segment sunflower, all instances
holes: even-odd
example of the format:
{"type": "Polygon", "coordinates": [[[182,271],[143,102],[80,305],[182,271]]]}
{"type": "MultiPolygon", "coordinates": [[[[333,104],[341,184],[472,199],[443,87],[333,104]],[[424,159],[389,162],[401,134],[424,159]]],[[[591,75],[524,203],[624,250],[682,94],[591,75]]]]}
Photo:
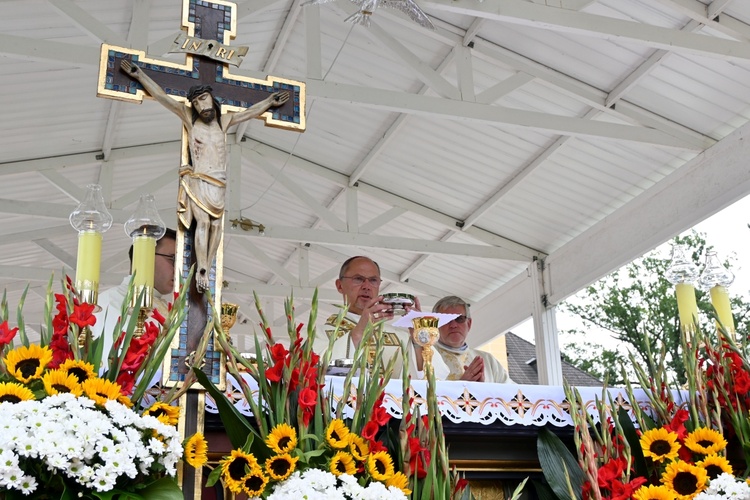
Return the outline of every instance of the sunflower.
{"type": "Polygon", "coordinates": [[[268,479],[263,473],[260,467],[255,467],[240,480],[241,491],[251,498],[258,497],[262,494],[268,481],[268,479]]]}
{"type": "Polygon", "coordinates": [[[715,454],[725,449],[727,445],[727,443],[722,434],[712,429],[704,428],[698,428],[687,436],[684,443],[687,448],[696,453],[707,455],[715,454]]]}
{"type": "Polygon", "coordinates": [[[265,440],[266,445],[277,454],[282,454],[291,452],[297,446],[297,434],[295,429],[285,423],[281,423],[273,428],[265,440]]]}
{"type": "Polygon", "coordinates": [[[350,432],[348,428],[341,419],[333,419],[326,430],[326,439],[328,443],[332,448],[341,449],[346,448],[349,444],[350,436],[350,432]]]}
{"type": "Polygon", "coordinates": [[[180,407],[171,405],[161,402],[157,402],[143,412],[143,415],[150,415],[156,417],[158,420],[166,425],[175,426],[179,422],[180,407]]]}
{"type": "Polygon", "coordinates": [[[260,471],[260,467],[254,455],[246,453],[239,449],[232,450],[230,456],[222,460],[220,464],[222,471],[222,477],[226,485],[235,493],[239,493],[242,489],[242,482],[244,477],[250,472],[255,469],[260,471]]]}
{"type": "Polygon", "coordinates": [[[6,356],[4,361],[8,373],[22,383],[27,383],[32,380],[41,378],[43,372],[48,363],[52,360],[53,355],[51,350],[47,347],[42,347],[36,344],[32,344],[28,346],[21,346],[9,352],[6,356]]]}
{"type": "Polygon", "coordinates": [[[128,408],[132,408],[133,407],[133,403],[131,399],[127,396],[121,393],[119,397],[118,395],[117,401],[128,408]]]}
{"type": "Polygon", "coordinates": [[[202,433],[197,432],[187,440],[184,447],[185,451],[185,459],[188,464],[195,468],[200,468],[206,464],[208,447],[207,442],[202,433]]]}
{"type": "Polygon", "coordinates": [[[79,384],[89,379],[96,378],[97,376],[93,364],[80,360],[68,359],[60,365],[58,369],[75,376],[79,384]]]}
{"type": "Polygon", "coordinates": [[[103,406],[109,400],[117,400],[120,395],[120,388],[119,384],[103,379],[97,378],[93,378],[85,381],[81,384],[84,395],[96,402],[98,404],[103,406]]]}
{"type": "Polygon", "coordinates": [[[8,402],[9,403],[17,403],[23,401],[29,401],[35,399],[33,392],[22,384],[13,382],[0,382],[0,403],[8,402]]]}
{"type": "Polygon", "coordinates": [[[413,492],[408,488],[409,484],[409,478],[399,471],[395,473],[392,477],[385,481],[385,487],[395,487],[402,491],[406,495],[408,496],[413,492]]]}
{"type": "Polygon", "coordinates": [[[379,481],[386,481],[394,475],[394,465],[391,456],[385,451],[381,451],[369,455],[366,463],[367,465],[367,470],[373,478],[379,481]]]}
{"type": "Polygon", "coordinates": [[[343,474],[354,475],[356,471],[356,466],[354,458],[351,454],[343,451],[338,451],[332,458],[329,465],[329,471],[336,476],[343,474]]]}
{"type": "Polygon", "coordinates": [[[696,465],[706,470],[709,481],[716,478],[723,473],[733,474],[733,470],[728,460],[725,457],[713,454],[706,457],[701,461],[696,463],[696,465]]]}
{"type": "Polygon", "coordinates": [[[707,480],[707,473],[705,469],[682,461],[677,461],[668,464],[665,471],[662,475],[661,480],[662,484],[675,494],[677,500],[689,500],[705,489],[707,480]]]}
{"type": "Polygon", "coordinates": [[[77,397],[82,395],[82,388],[78,381],[78,379],[73,375],[58,369],[49,371],[42,376],[42,380],[45,390],[48,395],[54,395],[60,393],[72,393],[77,397]]]}
{"type": "Polygon", "coordinates": [[[653,485],[646,486],[644,485],[639,488],[632,496],[632,500],[674,500],[676,497],[673,491],[662,485],[657,486],[653,485]]]}
{"type": "Polygon", "coordinates": [[[294,472],[298,458],[292,457],[287,453],[272,457],[266,460],[265,465],[265,470],[266,474],[276,481],[280,481],[285,479],[291,475],[294,472]]]}
{"type": "Polygon", "coordinates": [[[647,430],[640,438],[640,443],[644,457],[651,457],[654,462],[661,462],[665,460],[670,460],[677,458],[680,447],[677,434],[662,428],[647,430]]]}
{"type": "Polygon", "coordinates": [[[351,453],[357,461],[364,461],[370,451],[369,446],[366,440],[360,436],[352,434],[351,436],[349,448],[351,453]]]}

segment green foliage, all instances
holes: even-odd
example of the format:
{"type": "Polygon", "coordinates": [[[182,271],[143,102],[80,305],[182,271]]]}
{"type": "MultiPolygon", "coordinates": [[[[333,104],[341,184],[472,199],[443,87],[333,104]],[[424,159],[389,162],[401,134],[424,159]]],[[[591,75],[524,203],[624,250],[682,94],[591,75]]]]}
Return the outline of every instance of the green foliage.
{"type": "Polygon", "coordinates": [[[546,428],[542,428],[538,434],[537,447],[539,461],[548,484],[556,496],[561,499],[572,498],[571,491],[577,500],[581,500],[581,493],[584,480],[584,475],[576,459],[559,438],[546,428]]]}
{"type": "MultiPolygon", "coordinates": [[[[634,355],[637,362],[645,365],[648,358],[649,345],[661,345],[665,351],[665,361],[668,371],[676,377],[679,384],[684,384],[687,380],[681,358],[680,331],[676,298],[673,285],[663,277],[670,261],[657,250],[634,261],[590,286],[562,305],[563,310],[581,318],[587,328],[604,330],[609,333],[634,355]]],[[[589,342],[576,341],[574,346],[564,348],[566,361],[599,378],[609,380],[610,385],[624,385],[625,380],[618,367],[627,357],[626,353],[589,342]]],[[[703,234],[694,232],[688,236],[675,238],[672,243],[688,245],[692,252],[692,259],[702,269],[705,251],[710,249],[703,234]]],[[[700,312],[699,327],[704,331],[713,331],[713,308],[708,294],[697,290],[697,301],[700,312]]],[[[750,325],[750,305],[738,296],[731,298],[737,331],[745,331],[750,325]]],[[[580,330],[570,330],[563,333],[579,338],[585,333],[580,330]]],[[[625,376],[633,379],[633,372],[627,372],[625,376]]]]}

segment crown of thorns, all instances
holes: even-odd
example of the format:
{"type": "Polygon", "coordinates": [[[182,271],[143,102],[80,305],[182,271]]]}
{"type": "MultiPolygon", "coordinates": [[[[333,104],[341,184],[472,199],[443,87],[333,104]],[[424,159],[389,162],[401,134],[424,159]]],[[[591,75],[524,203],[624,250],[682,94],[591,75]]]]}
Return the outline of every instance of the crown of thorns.
{"type": "Polygon", "coordinates": [[[192,102],[195,98],[205,93],[212,93],[213,89],[210,85],[196,85],[190,87],[188,91],[187,96],[188,101],[192,102]]]}

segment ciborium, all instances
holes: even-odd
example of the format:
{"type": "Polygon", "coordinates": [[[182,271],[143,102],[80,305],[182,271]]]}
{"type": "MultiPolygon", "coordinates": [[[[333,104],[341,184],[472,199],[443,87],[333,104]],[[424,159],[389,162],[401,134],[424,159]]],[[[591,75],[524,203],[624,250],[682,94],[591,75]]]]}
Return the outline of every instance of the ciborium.
{"type": "Polygon", "coordinates": [[[389,305],[394,315],[404,315],[406,312],[406,307],[413,307],[415,304],[415,299],[414,295],[403,293],[382,293],[383,298],[382,302],[389,305]]]}

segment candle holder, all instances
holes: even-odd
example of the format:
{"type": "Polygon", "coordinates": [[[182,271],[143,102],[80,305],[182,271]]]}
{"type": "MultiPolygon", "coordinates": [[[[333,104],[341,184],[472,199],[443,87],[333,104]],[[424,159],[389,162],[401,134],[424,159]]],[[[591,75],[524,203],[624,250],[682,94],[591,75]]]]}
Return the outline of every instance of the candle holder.
{"type": "Polygon", "coordinates": [[[675,290],[682,333],[691,334],[695,332],[696,325],[698,314],[694,283],[699,274],[699,270],[690,257],[687,245],[677,244],[672,245],[672,255],[670,264],[665,273],[665,278],[671,283],[675,285],[675,290]]]}
{"type": "Polygon", "coordinates": [[[141,336],[144,331],[145,321],[153,306],[154,272],[156,243],[165,233],[166,227],[158,213],[153,195],[141,195],[136,212],[124,224],[125,233],[133,239],[133,255],[131,272],[133,276],[133,295],[130,303],[133,311],[138,310],[138,319],[134,336],[141,336]]]}
{"type": "MultiPolygon", "coordinates": [[[[102,246],[102,234],[111,227],[113,219],[105,206],[100,184],[88,184],[82,200],[69,217],[70,225],[79,232],[76,271],[74,285],[78,300],[82,303],[97,304],[100,278],[100,270],[102,246]]],[[[97,305],[95,310],[100,312],[101,308],[97,305]]]]}
{"type": "Polygon", "coordinates": [[[431,316],[420,316],[412,319],[413,327],[412,337],[415,343],[423,348],[422,354],[423,358],[425,371],[432,366],[433,351],[432,346],[436,343],[439,338],[439,331],[438,327],[440,318],[431,316]]]}
{"type": "Polygon", "coordinates": [[[734,334],[735,329],[727,287],[734,281],[734,277],[733,273],[724,267],[719,260],[716,251],[707,251],[704,269],[700,276],[699,283],[702,289],[710,292],[711,302],[716,312],[717,320],[717,328],[719,329],[723,326],[727,332],[734,334]]]}

